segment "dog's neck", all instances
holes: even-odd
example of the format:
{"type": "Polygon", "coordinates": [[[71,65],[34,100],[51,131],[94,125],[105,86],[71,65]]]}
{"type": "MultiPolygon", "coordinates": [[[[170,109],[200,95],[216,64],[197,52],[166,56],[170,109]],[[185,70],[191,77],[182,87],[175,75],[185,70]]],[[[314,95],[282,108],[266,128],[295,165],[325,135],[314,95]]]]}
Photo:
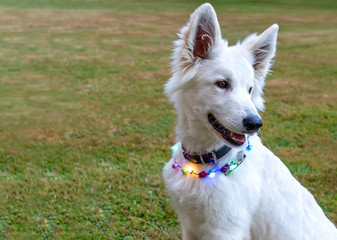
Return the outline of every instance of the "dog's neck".
{"type": "Polygon", "coordinates": [[[196,114],[192,112],[192,110],[186,107],[182,108],[176,107],[178,117],[177,122],[176,130],[177,140],[181,142],[185,149],[187,151],[191,153],[200,153],[213,151],[218,149],[225,144],[218,138],[207,128],[205,121],[199,118],[203,116],[196,116],[196,114]]]}
{"type": "Polygon", "coordinates": [[[186,128],[186,124],[177,124],[177,140],[180,141],[187,151],[191,153],[198,153],[209,152],[217,149],[224,145],[224,143],[216,138],[206,127],[201,126],[197,122],[191,121],[186,128]],[[193,131],[197,131],[194,134],[193,131]]]}

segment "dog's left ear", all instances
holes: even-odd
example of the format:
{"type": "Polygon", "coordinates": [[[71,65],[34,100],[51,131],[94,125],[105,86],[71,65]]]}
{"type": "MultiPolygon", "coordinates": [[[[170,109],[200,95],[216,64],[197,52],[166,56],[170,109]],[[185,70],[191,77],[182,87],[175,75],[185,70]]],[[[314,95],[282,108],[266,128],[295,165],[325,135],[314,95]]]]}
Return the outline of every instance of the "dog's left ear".
{"type": "Polygon", "coordinates": [[[266,30],[261,34],[257,36],[256,35],[252,35],[248,37],[243,41],[242,46],[246,48],[250,53],[251,58],[250,60],[254,69],[254,89],[252,95],[252,100],[257,108],[262,111],[264,110],[264,101],[262,97],[264,84],[264,80],[269,71],[270,67],[271,67],[272,59],[275,55],[278,29],[279,28],[277,24],[274,24],[266,30]]]}

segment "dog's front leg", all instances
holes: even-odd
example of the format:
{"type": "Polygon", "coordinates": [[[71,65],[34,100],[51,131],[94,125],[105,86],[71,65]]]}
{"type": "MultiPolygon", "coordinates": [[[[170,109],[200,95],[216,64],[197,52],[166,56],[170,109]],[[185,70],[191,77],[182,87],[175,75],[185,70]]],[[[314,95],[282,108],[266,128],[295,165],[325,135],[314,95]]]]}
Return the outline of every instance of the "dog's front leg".
{"type": "Polygon", "coordinates": [[[234,227],[233,231],[225,233],[223,232],[221,233],[217,231],[213,232],[204,233],[204,235],[200,236],[193,232],[183,227],[183,240],[250,240],[251,238],[249,230],[245,231],[241,229],[236,229],[238,230],[236,232],[234,227]]]}
{"type": "Polygon", "coordinates": [[[189,230],[185,227],[184,226],[182,230],[183,234],[183,240],[198,240],[201,239],[194,234],[193,233],[193,232],[189,230]]]}

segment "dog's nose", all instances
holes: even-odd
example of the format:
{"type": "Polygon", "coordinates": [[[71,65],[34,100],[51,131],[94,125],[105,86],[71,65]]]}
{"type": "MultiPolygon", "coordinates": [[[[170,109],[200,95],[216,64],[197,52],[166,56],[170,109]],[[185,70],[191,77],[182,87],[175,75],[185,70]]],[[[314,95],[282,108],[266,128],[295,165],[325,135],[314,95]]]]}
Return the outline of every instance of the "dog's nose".
{"type": "Polygon", "coordinates": [[[243,125],[245,129],[249,132],[257,132],[262,126],[262,122],[261,118],[257,115],[248,115],[247,117],[243,119],[243,125]]]}

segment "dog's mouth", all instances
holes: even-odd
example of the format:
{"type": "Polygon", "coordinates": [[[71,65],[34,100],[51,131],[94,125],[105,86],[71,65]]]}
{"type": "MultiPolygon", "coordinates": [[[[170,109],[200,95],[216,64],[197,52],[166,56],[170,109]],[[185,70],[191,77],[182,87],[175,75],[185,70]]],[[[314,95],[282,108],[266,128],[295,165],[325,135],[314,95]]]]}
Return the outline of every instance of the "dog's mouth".
{"type": "Polygon", "coordinates": [[[222,137],[223,138],[234,145],[239,146],[243,145],[244,144],[246,140],[246,136],[243,134],[239,134],[232,132],[227,129],[215,118],[213,114],[208,114],[208,120],[211,125],[222,137]]]}

